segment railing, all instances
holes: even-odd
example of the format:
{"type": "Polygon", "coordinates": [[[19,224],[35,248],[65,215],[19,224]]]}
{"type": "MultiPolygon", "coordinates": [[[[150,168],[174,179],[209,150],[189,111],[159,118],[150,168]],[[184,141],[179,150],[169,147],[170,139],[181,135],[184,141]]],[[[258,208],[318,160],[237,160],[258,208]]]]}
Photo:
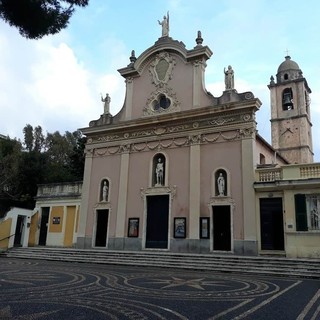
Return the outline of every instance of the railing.
{"type": "Polygon", "coordinates": [[[82,182],[73,182],[75,183],[70,183],[50,184],[38,185],[38,188],[37,197],[56,196],[81,196],[82,192],[82,182]]]}
{"type": "Polygon", "coordinates": [[[320,177],[320,165],[318,164],[314,165],[308,165],[306,166],[304,165],[300,167],[300,174],[301,178],[315,178],[320,177]]]}
{"type": "Polygon", "coordinates": [[[0,242],[7,239],[12,238],[10,237],[15,236],[15,234],[13,234],[4,238],[0,239],[0,242]]]}
{"type": "Polygon", "coordinates": [[[270,169],[259,169],[257,170],[258,176],[258,181],[261,182],[268,182],[282,179],[282,170],[279,168],[274,168],[270,169]]]}
{"type": "Polygon", "coordinates": [[[270,182],[278,180],[297,180],[315,178],[320,178],[320,163],[313,164],[303,164],[299,165],[297,164],[289,165],[285,165],[280,167],[264,168],[260,168],[256,169],[256,182],[270,182]]]}

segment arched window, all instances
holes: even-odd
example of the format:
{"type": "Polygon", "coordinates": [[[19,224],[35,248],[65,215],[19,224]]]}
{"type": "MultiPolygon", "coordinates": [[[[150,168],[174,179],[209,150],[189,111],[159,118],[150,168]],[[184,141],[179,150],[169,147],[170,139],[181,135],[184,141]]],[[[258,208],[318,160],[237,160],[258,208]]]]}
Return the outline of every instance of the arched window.
{"type": "Polygon", "coordinates": [[[228,194],[227,172],[226,171],[222,169],[218,169],[215,173],[215,195],[218,196],[227,196],[228,194]]]}
{"type": "Polygon", "coordinates": [[[166,160],[165,156],[161,153],[157,153],[153,158],[153,171],[152,169],[153,174],[152,181],[152,185],[156,187],[163,186],[165,185],[166,165],[166,160]]]}
{"type": "Polygon", "coordinates": [[[291,88],[287,88],[283,90],[282,97],[282,104],[283,110],[292,110],[294,108],[293,99],[293,95],[292,90],[291,88]]]}
{"type": "Polygon", "coordinates": [[[260,154],[260,159],[259,163],[262,165],[266,163],[266,159],[264,155],[261,153],[260,154]]]}
{"type": "Polygon", "coordinates": [[[103,179],[100,184],[100,202],[105,202],[109,201],[109,191],[110,187],[109,180],[107,179],[103,179]]]}
{"type": "Polygon", "coordinates": [[[285,74],[284,75],[284,80],[288,80],[288,78],[289,78],[287,73],[285,74]]]}

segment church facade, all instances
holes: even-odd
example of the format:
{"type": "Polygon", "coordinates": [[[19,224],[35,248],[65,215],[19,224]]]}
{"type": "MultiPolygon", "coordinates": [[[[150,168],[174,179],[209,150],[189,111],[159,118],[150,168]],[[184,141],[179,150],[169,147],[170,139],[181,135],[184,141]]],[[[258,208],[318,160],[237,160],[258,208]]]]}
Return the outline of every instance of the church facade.
{"type": "Polygon", "coordinates": [[[204,76],[207,61],[212,55],[210,48],[202,44],[203,40],[199,31],[195,47],[188,50],[182,42],[174,40],[166,33],[137,58],[132,51],[129,65],[119,70],[126,83],[125,102],[120,112],[113,117],[109,112],[110,97],[106,96],[104,112],[99,119],[90,122],[89,127],[81,129],[87,137],[86,158],[77,246],[82,248],[103,247],[113,250],[167,250],[175,252],[231,252],[236,254],[257,255],[259,247],[256,210],[255,169],[261,153],[267,162],[288,163],[281,155],[274,155],[273,149],[261,138],[257,138],[255,114],[262,103],[250,92],[238,93],[234,87],[233,71],[231,65],[225,71],[225,90],[220,98],[214,97],[205,89],[204,76]]]}

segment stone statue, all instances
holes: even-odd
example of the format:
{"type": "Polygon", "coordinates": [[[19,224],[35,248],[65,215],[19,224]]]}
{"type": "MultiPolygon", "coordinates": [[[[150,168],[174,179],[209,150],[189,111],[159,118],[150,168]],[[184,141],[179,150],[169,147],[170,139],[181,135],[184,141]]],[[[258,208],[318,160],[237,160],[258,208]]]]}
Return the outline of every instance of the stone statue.
{"type": "Polygon", "coordinates": [[[108,93],[107,93],[104,99],[102,95],[101,96],[101,101],[104,102],[104,114],[109,114],[110,112],[110,105],[111,99],[108,93]]]}
{"type": "Polygon", "coordinates": [[[157,163],[155,172],[156,174],[156,186],[164,185],[163,184],[163,175],[164,171],[163,164],[161,160],[161,158],[159,158],[157,163]]]}
{"type": "Polygon", "coordinates": [[[109,190],[106,179],[103,184],[102,193],[102,201],[107,201],[108,197],[108,188],[109,190]]]}
{"type": "Polygon", "coordinates": [[[227,71],[224,67],[225,81],[225,88],[226,90],[230,90],[234,89],[234,72],[231,66],[232,65],[229,65],[227,71]]]}
{"type": "Polygon", "coordinates": [[[158,20],[159,25],[163,26],[162,27],[162,37],[170,36],[169,35],[169,12],[167,12],[167,16],[164,16],[162,21],[161,22],[158,20]]]}
{"type": "Polygon", "coordinates": [[[217,178],[218,191],[218,195],[220,196],[224,196],[225,190],[225,180],[222,173],[220,173],[218,179],[217,178]]]}

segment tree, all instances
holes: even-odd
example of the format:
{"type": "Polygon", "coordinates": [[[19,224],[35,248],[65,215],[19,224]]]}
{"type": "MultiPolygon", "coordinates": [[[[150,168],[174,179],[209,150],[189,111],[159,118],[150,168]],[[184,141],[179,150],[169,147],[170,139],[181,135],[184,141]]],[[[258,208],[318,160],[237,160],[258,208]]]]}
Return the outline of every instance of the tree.
{"type": "Polygon", "coordinates": [[[84,150],[86,139],[80,131],[70,132],[66,131],[63,136],[57,131],[53,133],[48,133],[44,138],[41,126],[33,128],[29,123],[23,128],[24,138],[23,148],[21,142],[16,140],[0,136],[0,218],[10,207],[15,206],[27,208],[31,209],[34,208],[38,184],[81,181],[83,179],[84,165],[84,150]]]}
{"type": "Polygon", "coordinates": [[[0,17],[9,24],[19,29],[20,34],[24,37],[31,39],[38,39],[50,34],[55,34],[66,28],[72,15],[74,12],[76,6],[81,7],[88,6],[89,0],[0,0],[0,17]]]}
{"type": "Polygon", "coordinates": [[[0,139],[0,219],[6,211],[12,206],[18,205],[17,196],[17,185],[19,181],[19,170],[20,158],[22,147],[20,141],[10,139],[9,137],[0,139]]]}

